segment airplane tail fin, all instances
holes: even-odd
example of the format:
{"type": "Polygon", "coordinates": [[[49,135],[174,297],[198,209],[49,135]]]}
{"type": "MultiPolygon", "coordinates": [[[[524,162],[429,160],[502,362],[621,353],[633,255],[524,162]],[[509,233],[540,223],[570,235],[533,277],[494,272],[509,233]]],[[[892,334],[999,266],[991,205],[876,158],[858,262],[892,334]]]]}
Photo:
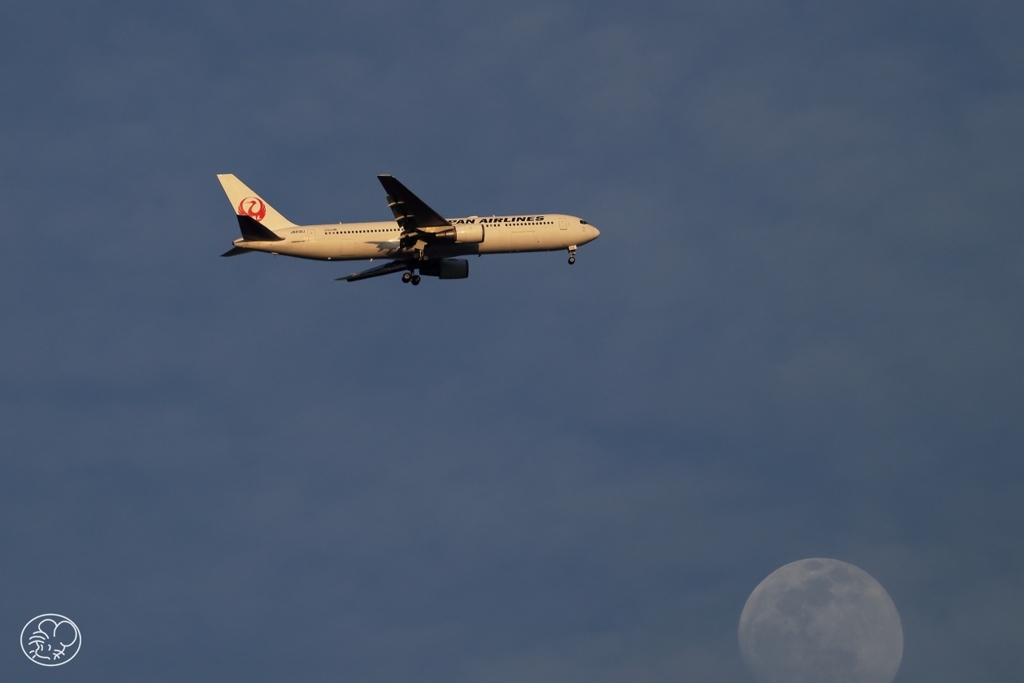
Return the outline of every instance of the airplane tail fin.
{"type": "Polygon", "coordinates": [[[264,200],[232,174],[219,174],[217,177],[221,184],[239,219],[240,227],[244,222],[250,226],[254,223],[270,231],[285,229],[296,226],[278,212],[264,200]]]}

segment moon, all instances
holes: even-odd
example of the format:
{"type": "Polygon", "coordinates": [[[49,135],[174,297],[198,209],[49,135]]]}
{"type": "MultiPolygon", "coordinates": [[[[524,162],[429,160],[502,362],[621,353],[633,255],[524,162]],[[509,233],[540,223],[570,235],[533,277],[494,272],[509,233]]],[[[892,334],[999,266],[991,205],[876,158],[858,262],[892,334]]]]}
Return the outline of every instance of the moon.
{"type": "Polygon", "coordinates": [[[793,562],[774,571],[755,588],[744,606],[739,623],[739,644],[742,656],[752,675],[762,683],[891,683],[900,665],[903,648],[903,631],[896,607],[883,587],[871,576],[856,566],[833,559],[812,558],[793,562]]]}

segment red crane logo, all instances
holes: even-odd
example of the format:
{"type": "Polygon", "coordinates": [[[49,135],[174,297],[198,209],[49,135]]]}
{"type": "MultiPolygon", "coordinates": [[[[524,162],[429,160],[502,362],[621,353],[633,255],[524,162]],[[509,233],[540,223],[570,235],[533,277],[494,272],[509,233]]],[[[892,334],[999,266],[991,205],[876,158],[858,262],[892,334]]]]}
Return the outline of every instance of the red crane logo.
{"type": "Polygon", "coordinates": [[[252,218],[258,222],[262,221],[266,215],[267,209],[266,204],[258,197],[253,196],[242,199],[239,204],[237,210],[237,215],[246,215],[252,218]]]}

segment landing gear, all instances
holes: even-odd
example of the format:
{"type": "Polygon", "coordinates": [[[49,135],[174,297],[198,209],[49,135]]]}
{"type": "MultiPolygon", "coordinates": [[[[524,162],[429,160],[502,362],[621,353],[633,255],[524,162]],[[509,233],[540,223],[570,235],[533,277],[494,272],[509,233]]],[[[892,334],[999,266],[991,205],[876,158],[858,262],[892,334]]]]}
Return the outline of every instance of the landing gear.
{"type": "Polygon", "coordinates": [[[570,256],[568,259],[568,263],[571,265],[575,263],[575,256],[570,256]]]}
{"type": "Polygon", "coordinates": [[[576,259],[575,257],[577,249],[577,245],[573,245],[568,247],[568,251],[569,255],[568,262],[571,266],[575,263],[576,259]]]}
{"type": "Polygon", "coordinates": [[[413,277],[412,273],[408,272],[404,272],[401,278],[403,283],[409,283],[413,277]]]}
{"type": "Polygon", "coordinates": [[[411,282],[414,286],[418,286],[419,285],[421,281],[421,277],[418,275],[412,275],[411,278],[411,282]]]}

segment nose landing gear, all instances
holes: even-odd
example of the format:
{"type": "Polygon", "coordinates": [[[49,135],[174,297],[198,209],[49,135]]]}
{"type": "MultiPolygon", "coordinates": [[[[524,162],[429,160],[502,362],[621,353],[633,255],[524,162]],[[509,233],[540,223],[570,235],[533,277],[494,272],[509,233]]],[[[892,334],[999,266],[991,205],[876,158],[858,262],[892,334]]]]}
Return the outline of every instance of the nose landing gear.
{"type": "Polygon", "coordinates": [[[575,254],[576,256],[577,246],[573,245],[568,247],[569,258],[568,259],[568,264],[572,265],[576,262],[575,254]]]}

